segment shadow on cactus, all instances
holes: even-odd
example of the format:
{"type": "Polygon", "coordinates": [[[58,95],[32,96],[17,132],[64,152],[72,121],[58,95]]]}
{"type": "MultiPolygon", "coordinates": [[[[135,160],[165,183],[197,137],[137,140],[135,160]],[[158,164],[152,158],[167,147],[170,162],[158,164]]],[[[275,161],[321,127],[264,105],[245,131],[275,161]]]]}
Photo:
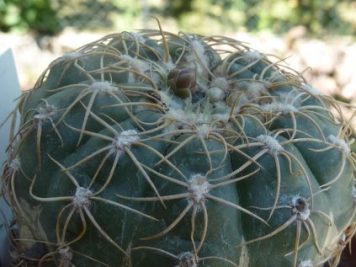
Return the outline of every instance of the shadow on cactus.
{"type": "Polygon", "coordinates": [[[18,227],[17,248],[13,261],[40,266],[105,266],[150,267],[154,266],[189,267],[271,267],[303,267],[329,265],[335,267],[342,250],[355,230],[355,156],[349,147],[351,128],[335,99],[322,95],[280,59],[270,58],[238,41],[220,36],[208,37],[181,33],[177,35],[159,30],[113,34],[64,55],[50,64],[32,90],[23,94],[16,109],[20,114],[20,129],[12,137],[3,174],[4,190],[15,214],[18,227]]]}

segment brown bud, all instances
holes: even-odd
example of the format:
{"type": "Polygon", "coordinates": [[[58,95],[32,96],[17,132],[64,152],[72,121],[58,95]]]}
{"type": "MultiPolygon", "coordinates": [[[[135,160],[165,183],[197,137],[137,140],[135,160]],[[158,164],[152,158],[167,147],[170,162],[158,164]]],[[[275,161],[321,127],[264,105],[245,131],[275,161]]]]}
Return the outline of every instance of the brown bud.
{"type": "Polygon", "coordinates": [[[176,68],[172,70],[171,70],[168,75],[168,84],[170,88],[173,92],[176,95],[182,98],[188,98],[191,93],[195,91],[196,87],[196,73],[194,69],[188,68],[176,68]]]}

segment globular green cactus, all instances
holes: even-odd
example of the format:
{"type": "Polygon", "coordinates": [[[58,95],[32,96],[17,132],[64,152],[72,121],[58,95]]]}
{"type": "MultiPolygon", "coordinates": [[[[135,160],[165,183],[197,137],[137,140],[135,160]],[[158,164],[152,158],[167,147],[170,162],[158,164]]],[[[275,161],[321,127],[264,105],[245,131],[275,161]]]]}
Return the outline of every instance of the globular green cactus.
{"type": "Polygon", "coordinates": [[[125,32],[107,36],[63,56],[50,64],[32,90],[23,94],[16,109],[20,114],[20,128],[12,137],[3,174],[7,199],[11,203],[19,229],[14,263],[41,266],[196,267],[304,267],[321,266],[325,263],[335,266],[342,250],[355,228],[355,157],[350,149],[350,124],[345,119],[338,103],[307,84],[301,75],[286,66],[282,60],[270,58],[233,39],[219,36],[206,37],[190,34],[174,34],[157,30],[148,30],[136,33],[125,32]]]}

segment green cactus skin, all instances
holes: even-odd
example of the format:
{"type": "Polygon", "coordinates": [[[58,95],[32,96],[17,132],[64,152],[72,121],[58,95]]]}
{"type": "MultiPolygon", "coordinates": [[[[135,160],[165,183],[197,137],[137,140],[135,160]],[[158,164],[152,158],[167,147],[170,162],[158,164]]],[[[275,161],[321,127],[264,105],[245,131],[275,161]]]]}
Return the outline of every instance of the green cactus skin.
{"type": "Polygon", "coordinates": [[[350,126],[345,120],[337,102],[318,93],[303,80],[302,76],[283,65],[283,60],[276,62],[235,40],[218,36],[207,37],[190,34],[177,35],[159,30],[148,30],[143,32],[114,34],[80,48],[57,59],[45,70],[32,90],[23,94],[17,108],[20,114],[20,128],[10,144],[3,174],[4,190],[16,216],[19,232],[17,252],[14,263],[37,266],[200,267],[300,267],[321,266],[325,263],[336,266],[339,254],[351,236],[344,233],[355,230],[355,156],[349,148],[350,126]],[[45,247],[41,256],[29,258],[26,253],[38,245],[45,247]]]}

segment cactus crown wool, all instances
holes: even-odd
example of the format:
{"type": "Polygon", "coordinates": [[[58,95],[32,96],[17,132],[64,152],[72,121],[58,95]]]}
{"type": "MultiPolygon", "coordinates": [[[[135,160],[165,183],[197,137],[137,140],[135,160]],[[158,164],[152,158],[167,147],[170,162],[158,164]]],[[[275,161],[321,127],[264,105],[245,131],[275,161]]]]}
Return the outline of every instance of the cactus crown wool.
{"type": "Polygon", "coordinates": [[[14,211],[19,229],[15,262],[41,266],[214,267],[283,267],[322,266],[326,261],[334,267],[348,238],[344,233],[355,228],[355,156],[350,149],[350,125],[346,121],[337,102],[331,98],[316,93],[297,72],[284,65],[283,60],[273,61],[242,43],[226,37],[183,34],[177,35],[160,30],[112,34],[69,53],[51,63],[41,76],[32,90],[23,94],[16,109],[20,114],[20,129],[12,137],[3,174],[5,194],[14,211]],[[33,247],[40,244],[43,249],[35,258],[27,256],[33,247]]]}

